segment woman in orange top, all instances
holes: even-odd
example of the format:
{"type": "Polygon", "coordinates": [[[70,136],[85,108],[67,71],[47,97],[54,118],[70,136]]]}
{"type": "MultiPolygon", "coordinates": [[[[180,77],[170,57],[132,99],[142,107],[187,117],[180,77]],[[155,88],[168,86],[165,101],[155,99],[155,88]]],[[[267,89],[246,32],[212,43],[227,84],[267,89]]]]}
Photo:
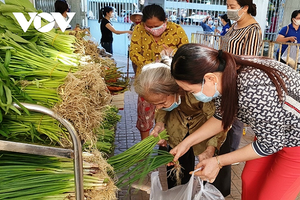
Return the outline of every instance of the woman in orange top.
{"type": "MultiPolygon", "coordinates": [[[[169,56],[175,54],[176,50],[182,45],[188,43],[188,38],[185,32],[180,25],[178,25],[172,22],[168,22],[166,16],[165,12],[161,6],[155,4],[146,6],[143,10],[143,15],[142,22],[138,25],[135,28],[132,35],[129,54],[132,62],[137,65],[137,69],[136,76],[140,74],[142,67],[147,64],[160,61],[161,57],[161,53],[169,56]]],[[[150,129],[153,127],[154,114],[155,110],[155,106],[146,102],[143,98],[139,97],[138,100],[138,112],[137,127],[141,134],[142,139],[146,138],[149,134],[150,129]]]]}

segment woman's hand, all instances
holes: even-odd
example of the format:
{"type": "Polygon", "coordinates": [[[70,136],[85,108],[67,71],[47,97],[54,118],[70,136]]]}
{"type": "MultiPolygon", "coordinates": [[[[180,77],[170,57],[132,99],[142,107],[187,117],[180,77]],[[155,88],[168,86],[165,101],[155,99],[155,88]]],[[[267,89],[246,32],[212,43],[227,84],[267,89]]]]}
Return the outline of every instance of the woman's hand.
{"type": "Polygon", "coordinates": [[[199,162],[201,162],[203,160],[213,157],[213,156],[215,152],[215,147],[213,146],[208,146],[204,152],[198,155],[199,162]]]}
{"type": "MultiPolygon", "coordinates": [[[[152,136],[157,137],[159,133],[165,129],[164,124],[163,122],[157,122],[155,125],[155,126],[151,132],[150,135],[154,135],[152,136]]],[[[160,140],[157,144],[160,146],[167,146],[167,144],[166,140],[162,139],[163,140],[160,140]]]]}
{"type": "MultiPolygon", "coordinates": [[[[199,176],[202,180],[207,181],[211,183],[213,183],[215,180],[218,174],[220,169],[219,166],[218,162],[216,158],[217,157],[213,157],[204,160],[197,164],[196,169],[203,167],[201,168],[203,169],[196,172],[195,171],[195,175],[199,176]]],[[[191,171],[190,173],[192,173],[191,171]]]]}
{"type": "Polygon", "coordinates": [[[151,132],[150,135],[154,135],[152,136],[157,137],[159,133],[165,129],[164,127],[164,123],[162,122],[157,122],[155,125],[155,126],[151,132]]]}
{"type": "Polygon", "coordinates": [[[162,45],[163,49],[161,53],[160,52],[161,56],[166,56],[170,57],[174,56],[172,55],[174,51],[174,49],[164,44],[162,45]]]}
{"type": "Polygon", "coordinates": [[[297,39],[297,37],[293,36],[285,38],[288,40],[286,41],[295,42],[297,39]]]}
{"type": "Polygon", "coordinates": [[[174,155],[174,157],[173,162],[169,163],[168,162],[168,166],[174,165],[175,162],[179,160],[178,159],[188,151],[190,147],[187,143],[186,145],[186,142],[183,141],[180,143],[169,152],[173,155],[174,155]]]}

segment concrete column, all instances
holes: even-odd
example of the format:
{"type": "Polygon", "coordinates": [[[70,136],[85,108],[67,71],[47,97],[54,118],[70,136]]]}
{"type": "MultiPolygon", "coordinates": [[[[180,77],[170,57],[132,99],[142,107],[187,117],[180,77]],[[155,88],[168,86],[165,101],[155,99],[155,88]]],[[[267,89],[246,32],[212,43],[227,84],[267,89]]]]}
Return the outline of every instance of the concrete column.
{"type": "Polygon", "coordinates": [[[83,19],[87,18],[86,17],[86,14],[84,6],[85,6],[86,2],[87,1],[82,0],[68,0],[67,2],[68,2],[71,7],[71,12],[75,12],[76,13],[70,24],[71,24],[72,28],[76,28],[75,27],[77,23],[81,25],[79,26],[87,26],[87,24],[83,24],[83,19]],[[83,1],[83,5],[82,2],[82,1],[83,1]]]}
{"type": "Polygon", "coordinates": [[[299,10],[300,8],[300,1],[298,0],[285,0],[285,3],[282,4],[283,8],[284,6],[283,20],[281,21],[279,21],[279,27],[280,29],[285,26],[291,23],[291,15],[294,10],[299,10]]]}
{"type": "Polygon", "coordinates": [[[264,36],[265,28],[266,28],[266,24],[267,20],[266,21],[267,16],[268,2],[268,0],[253,0],[253,3],[256,4],[257,10],[257,14],[255,18],[257,22],[258,22],[261,27],[262,31],[262,35],[264,36]]]}

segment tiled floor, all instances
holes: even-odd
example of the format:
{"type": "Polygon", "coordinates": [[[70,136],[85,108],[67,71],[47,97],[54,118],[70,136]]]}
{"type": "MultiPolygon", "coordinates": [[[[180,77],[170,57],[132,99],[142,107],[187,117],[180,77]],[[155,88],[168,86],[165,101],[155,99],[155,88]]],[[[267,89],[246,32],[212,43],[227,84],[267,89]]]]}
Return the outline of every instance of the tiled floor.
{"type": "MultiPolygon", "coordinates": [[[[137,117],[136,111],[137,101],[137,95],[131,87],[131,90],[124,92],[124,105],[121,99],[118,99],[119,103],[115,103],[124,108],[119,111],[119,115],[122,115],[121,121],[117,125],[116,137],[115,144],[115,154],[119,154],[140,141],[140,136],[139,132],[135,126],[136,121],[137,117]]],[[[129,194],[127,189],[120,190],[119,195],[119,200],[148,200],[150,196],[150,173],[142,184],[136,184],[129,190],[129,194]]],[[[231,194],[224,199],[228,200],[241,200],[241,173],[244,167],[244,163],[240,163],[240,164],[232,166],[232,175],[231,194]]],[[[247,129],[246,134],[242,137],[241,141],[240,146],[241,147],[253,141],[254,134],[252,133],[251,129],[247,129]]],[[[122,56],[116,56],[115,59],[118,64],[118,67],[122,66],[126,66],[126,57],[122,56]]],[[[166,177],[162,175],[161,180],[163,188],[166,188],[166,177]]],[[[158,169],[161,173],[159,174],[166,174],[163,166],[158,169]]],[[[130,72],[129,75],[131,77],[134,75],[130,72]]],[[[300,200],[300,195],[299,195],[296,200],[300,200]]],[[[131,64],[130,69],[132,72],[131,64]]],[[[126,70],[123,71],[126,72],[126,70]]]]}

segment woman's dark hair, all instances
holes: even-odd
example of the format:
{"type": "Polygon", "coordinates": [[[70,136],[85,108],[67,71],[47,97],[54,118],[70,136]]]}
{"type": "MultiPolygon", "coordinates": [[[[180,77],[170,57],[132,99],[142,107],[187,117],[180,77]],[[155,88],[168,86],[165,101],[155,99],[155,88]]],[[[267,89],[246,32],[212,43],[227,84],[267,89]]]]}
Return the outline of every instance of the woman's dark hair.
{"type": "Polygon", "coordinates": [[[230,28],[232,24],[231,25],[231,20],[228,18],[227,14],[224,14],[219,17],[225,21],[225,22],[229,24],[230,28]]]}
{"type": "Polygon", "coordinates": [[[69,10],[69,7],[66,1],[64,0],[57,0],[54,5],[55,7],[55,12],[59,12],[59,13],[63,14],[64,12],[69,10]]]}
{"type": "Polygon", "coordinates": [[[291,19],[292,24],[293,22],[293,20],[292,19],[297,17],[298,14],[300,14],[300,10],[296,10],[292,12],[291,19]]]}
{"type": "Polygon", "coordinates": [[[248,6],[248,10],[247,13],[253,16],[256,16],[257,10],[256,4],[253,3],[253,0],[237,0],[237,2],[241,7],[246,6],[248,6]]]}
{"type": "Polygon", "coordinates": [[[105,6],[105,7],[100,9],[99,16],[99,22],[104,18],[106,17],[104,16],[108,15],[106,14],[114,10],[114,8],[110,6],[105,6]]]}
{"type": "Polygon", "coordinates": [[[261,59],[261,57],[249,56],[237,56],[223,51],[220,58],[220,54],[217,50],[198,44],[191,43],[189,44],[185,44],[180,47],[175,54],[172,60],[171,67],[171,73],[175,79],[186,82],[190,84],[202,84],[203,79],[205,74],[220,71],[223,73],[222,77],[222,92],[221,112],[223,116],[222,118],[222,122],[224,130],[228,129],[232,123],[237,113],[238,107],[238,99],[237,82],[238,66],[240,67],[239,71],[244,69],[244,66],[251,66],[259,69],[265,72],[275,85],[280,99],[282,100],[283,96],[283,91],[281,90],[287,91],[284,83],[281,77],[282,73],[276,69],[270,68],[264,65],[256,63],[250,61],[249,58],[254,58],[261,59]]]}
{"type": "Polygon", "coordinates": [[[158,18],[161,21],[166,21],[166,14],[163,8],[160,6],[156,4],[153,4],[149,5],[145,7],[144,8],[142,12],[143,13],[142,22],[147,22],[145,21],[154,17],[158,18]]]}

